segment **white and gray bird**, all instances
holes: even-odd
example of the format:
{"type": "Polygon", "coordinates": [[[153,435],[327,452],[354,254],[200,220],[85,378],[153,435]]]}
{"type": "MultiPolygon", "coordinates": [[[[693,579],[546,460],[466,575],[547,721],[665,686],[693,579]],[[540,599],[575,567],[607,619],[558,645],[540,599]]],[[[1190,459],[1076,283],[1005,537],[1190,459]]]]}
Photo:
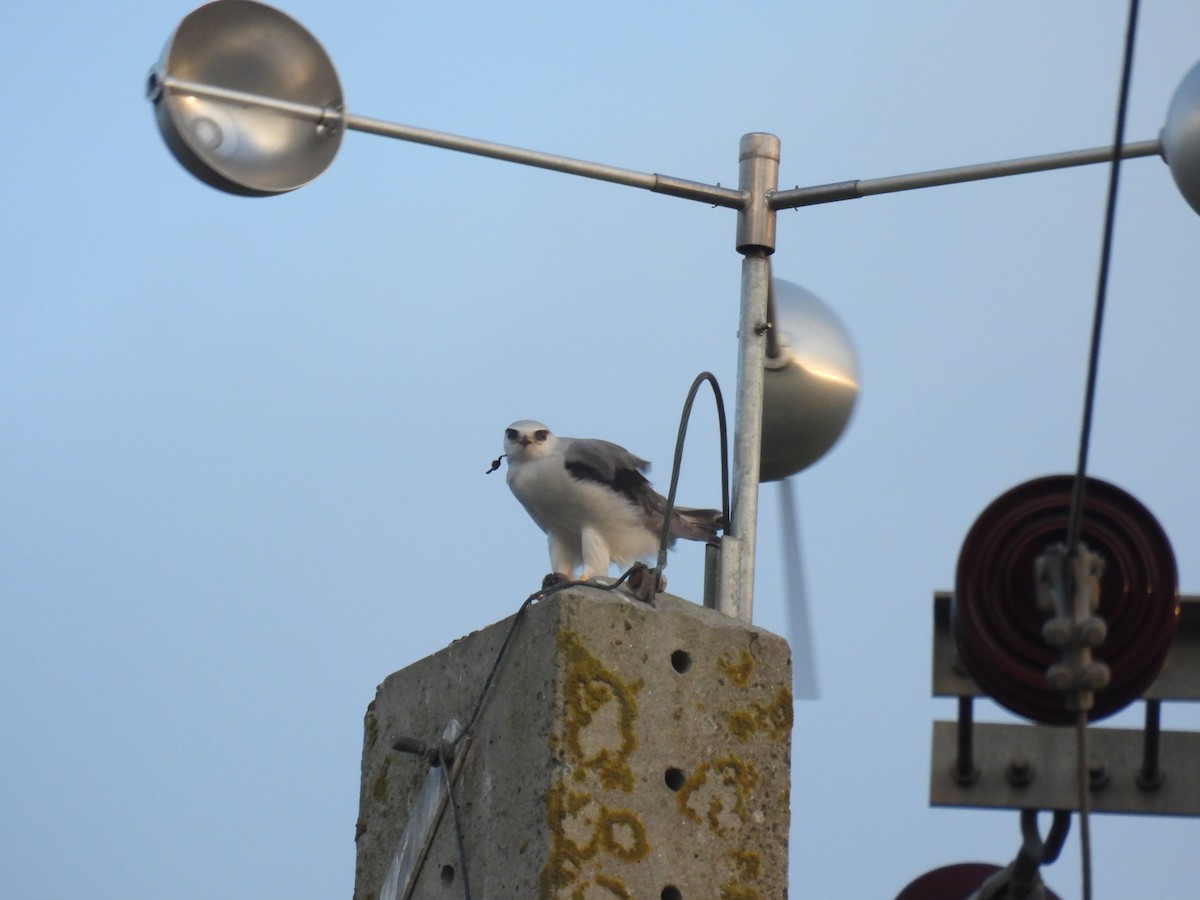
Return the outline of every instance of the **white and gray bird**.
{"type": "MultiPolygon", "coordinates": [[[[505,430],[504,449],[508,464],[506,479],[510,489],[542,531],[547,534],[553,574],[571,579],[581,566],[580,579],[607,575],[612,562],[623,568],[657,553],[667,500],[653,489],[643,473],[650,464],[610,441],[555,436],[542,422],[520,419],[505,430]]],[[[669,537],[716,543],[723,520],[721,511],[675,507],[672,512],[669,537]]]]}

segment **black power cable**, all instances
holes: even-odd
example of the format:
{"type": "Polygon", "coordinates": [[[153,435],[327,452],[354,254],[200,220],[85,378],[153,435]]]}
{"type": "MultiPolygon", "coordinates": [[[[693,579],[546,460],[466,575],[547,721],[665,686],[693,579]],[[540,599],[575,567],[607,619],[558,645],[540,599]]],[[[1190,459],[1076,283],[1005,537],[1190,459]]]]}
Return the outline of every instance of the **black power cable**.
{"type": "MultiPolygon", "coordinates": [[[[616,590],[624,584],[634,569],[630,569],[612,583],[598,583],[594,581],[562,581],[531,594],[524,600],[513,618],[482,688],[471,716],[454,745],[453,754],[456,765],[459,749],[467,746],[466,741],[470,736],[481,716],[513,639],[529,608],[534,602],[544,599],[568,588],[583,585],[606,591],[616,590]]],[[[464,900],[472,900],[468,875],[467,857],[454,782],[457,765],[452,767],[444,746],[439,745],[437,749],[437,763],[441,765],[446,783],[459,858],[464,900]]]]}
{"type": "MultiPolygon", "coordinates": [[[[1139,5],[1139,0],[1130,0],[1124,48],[1124,56],[1116,121],[1100,262],[1098,275],[1076,472],[1073,484],[1068,523],[1067,551],[1072,556],[1077,554],[1082,521],[1087,465],[1096,389],[1100,345],[1112,249],[1121,160],[1132,70],[1139,5]]],[[[1079,809],[1083,900],[1090,900],[1092,893],[1091,881],[1090,806],[1090,791],[1088,767],[1087,711],[1080,709],[1077,723],[1079,809]]]]}
{"type": "Polygon", "coordinates": [[[1110,268],[1123,143],[1132,70],[1139,0],[1131,0],[1125,41],[1124,58],[1116,121],[1100,262],[1097,283],[1075,482],[1071,500],[1067,547],[1073,552],[1078,541],[1082,521],[1084,486],[1086,474],[1094,405],[1102,328],[1106,302],[1108,277],[1110,268]]]}
{"type": "Polygon", "coordinates": [[[656,572],[660,575],[666,565],[667,551],[670,538],[670,527],[675,501],[685,438],[692,408],[698,390],[704,382],[708,382],[712,388],[718,418],[721,464],[722,517],[726,530],[730,523],[730,508],[727,421],[723,398],[717,379],[712,373],[704,371],[695,378],[689,390],[681,415],[673,461],[671,479],[664,512],[664,518],[660,536],[656,572]]]}

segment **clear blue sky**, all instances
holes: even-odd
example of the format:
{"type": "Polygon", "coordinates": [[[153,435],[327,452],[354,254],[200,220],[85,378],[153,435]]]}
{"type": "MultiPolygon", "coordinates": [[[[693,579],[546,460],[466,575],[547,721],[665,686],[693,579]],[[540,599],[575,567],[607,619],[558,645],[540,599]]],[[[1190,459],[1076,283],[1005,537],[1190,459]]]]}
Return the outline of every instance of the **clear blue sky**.
{"type": "MultiPolygon", "coordinates": [[[[329,171],[305,189],[274,199],[238,199],[202,186],[168,156],[142,94],[143,80],[189,3],[117,3],[23,3],[6,10],[0,38],[9,138],[1,143],[0,342],[0,891],[4,897],[346,897],[352,888],[362,714],[384,676],[512,612],[546,571],[544,540],[496,475],[483,477],[510,420],[537,417],[562,434],[611,438],[653,461],[665,487],[681,401],[695,373],[710,368],[733,396],[739,268],[730,210],[353,133],[329,171]]],[[[1018,848],[1017,815],[927,807],[930,721],[953,716],[952,703],[929,698],[931,593],[951,586],[958,547],[978,512],[1012,484],[1074,465],[1107,173],[1097,167],[839,203],[781,214],[775,272],[820,294],[855,335],[865,392],[843,442],[798,481],[822,698],[796,709],[791,880],[795,897],[890,898],[923,870],[966,860],[1007,863],[1018,848]]],[[[739,136],[760,129],[782,138],[781,183],[811,185],[1103,145],[1111,136],[1126,5],[1108,0],[1053,3],[401,3],[295,0],[283,6],[318,36],[336,63],[351,112],[705,182],[736,184],[739,136]]],[[[1174,542],[1184,592],[1200,592],[1196,388],[1200,380],[1200,219],[1180,198],[1163,163],[1148,158],[1124,168],[1091,466],[1151,507],[1174,542]]],[[[1096,898],[1190,896],[1200,829],[1195,820],[1096,817],[1094,828],[1096,898]]],[[[1188,0],[1144,3],[1128,138],[1155,137],[1176,84],[1200,57],[1200,5],[1188,0]]],[[[755,622],[787,630],[775,490],[764,489],[755,622]]],[[[715,425],[702,399],[690,435],[680,500],[697,506],[717,503],[715,425]]],[[[1080,896],[1076,837],[1046,879],[1064,899],[1080,896]]],[[[699,555],[680,551],[668,571],[674,593],[699,598],[699,555]]],[[[1194,710],[1168,708],[1164,728],[1200,728],[1194,710]]]]}

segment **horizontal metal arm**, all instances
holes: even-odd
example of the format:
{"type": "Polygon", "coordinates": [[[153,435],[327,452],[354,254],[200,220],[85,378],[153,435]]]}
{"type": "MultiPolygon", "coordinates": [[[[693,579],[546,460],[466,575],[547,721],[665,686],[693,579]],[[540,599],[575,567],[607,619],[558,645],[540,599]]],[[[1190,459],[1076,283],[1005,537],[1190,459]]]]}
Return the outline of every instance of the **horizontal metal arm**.
{"type": "Polygon", "coordinates": [[[745,195],[741,191],[655,174],[620,168],[592,162],[405,125],[346,114],[344,121],[349,129],[507,161],[625,185],[741,210],[745,202],[745,195]]]}
{"type": "MultiPolygon", "coordinates": [[[[248,106],[256,106],[328,126],[338,122],[348,129],[616,183],[738,210],[744,209],[748,199],[744,191],[652,173],[642,172],[350,114],[340,109],[283,100],[247,92],[155,74],[151,80],[150,92],[153,100],[162,89],[248,106]]],[[[858,180],[771,192],[769,199],[770,209],[780,210],[881,194],[1111,161],[1113,154],[1111,146],[867,180],[858,180]]],[[[1123,145],[1120,154],[1122,158],[1161,155],[1162,144],[1158,139],[1123,145]]]]}
{"type": "MultiPolygon", "coordinates": [[[[1107,162],[1113,159],[1113,147],[1105,147],[1067,152],[873,179],[849,181],[773,192],[769,201],[772,208],[777,210],[859,198],[867,196],[1012,175],[1107,162]]],[[[1120,155],[1122,159],[1148,156],[1161,155],[1162,145],[1159,139],[1122,145],[1120,155]]]]}
{"type": "Polygon", "coordinates": [[[265,108],[302,120],[307,120],[318,123],[335,121],[343,117],[343,113],[339,108],[289,101],[225,87],[187,80],[161,74],[156,70],[152,70],[147,86],[147,97],[156,104],[164,92],[185,94],[247,106],[265,108]]]}
{"type": "Polygon", "coordinates": [[[655,192],[741,210],[747,201],[743,191],[651,173],[647,173],[400,124],[350,114],[336,108],[287,101],[256,94],[167,76],[152,80],[151,94],[160,89],[271,110],[300,119],[329,126],[339,122],[347,129],[428,145],[645,189],[655,192]]]}

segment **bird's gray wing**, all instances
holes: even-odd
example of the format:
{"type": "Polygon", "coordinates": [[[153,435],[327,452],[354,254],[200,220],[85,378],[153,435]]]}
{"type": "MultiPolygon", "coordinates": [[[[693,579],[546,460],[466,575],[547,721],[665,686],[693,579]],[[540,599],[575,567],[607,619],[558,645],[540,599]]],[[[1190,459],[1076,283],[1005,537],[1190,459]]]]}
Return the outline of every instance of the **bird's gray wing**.
{"type": "Polygon", "coordinates": [[[571,439],[564,451],[564,466],[573,478],[602,485],[625,497],[648,513],[661,512],[664,505],[664,499],[655,492],[641,472],[649,468],[649,463],[616,444],[598,439],[571,439]]]}

